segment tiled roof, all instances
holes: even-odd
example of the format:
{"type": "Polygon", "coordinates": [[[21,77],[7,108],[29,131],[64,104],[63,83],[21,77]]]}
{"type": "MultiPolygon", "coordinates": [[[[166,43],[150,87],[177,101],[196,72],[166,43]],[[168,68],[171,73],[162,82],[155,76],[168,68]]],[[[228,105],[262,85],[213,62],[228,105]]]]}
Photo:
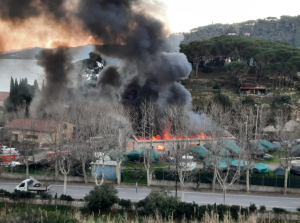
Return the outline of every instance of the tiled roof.
{"type": "Polygon", "coordinates": [[[40,131],[48,132],[53,130],[57,128],[63,122],[51,120],[45,120],[27,119],[17,119],[13,121],[5,126],[6,128],[13,129],[27,130],[40,131]]]}
{"type": "Polygon", "coordinates": [[[9,97],[10,92],[0,92],[0,101],[4,101],[7,97],[9,97]]]}

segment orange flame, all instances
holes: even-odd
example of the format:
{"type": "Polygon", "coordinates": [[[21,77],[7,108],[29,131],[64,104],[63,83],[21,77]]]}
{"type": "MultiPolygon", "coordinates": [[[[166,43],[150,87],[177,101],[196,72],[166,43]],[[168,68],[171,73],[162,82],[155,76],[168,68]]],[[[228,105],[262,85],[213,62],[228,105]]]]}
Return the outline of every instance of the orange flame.
{"type": "Polygon", "coordinates": [[[163,145],[158,145],[157,148],[157,150],[161,151],[165,150],[165,146],[163,145]]]}
{"type": "MultiPolygon", "coordinates": [[[[169,134],[170,130],[170,127],[167,127],[163,133],[163,135],[162,136],[157,134],[157,135],[151,137],[151,139],[152,141],[163,140],[183,139],[186,138],[181,136],[173,137],[169,134]]],[[[211,138],[211,137],[207,135],[203,132],[199,133],[201,134],[192,135],[188,136],[188,139],[204,139],[211,138]]],[[[144,137],[146,138],[140,137],[138,137],[138,140],[141,141],[149,141],[149,137],[144,137]]]]}

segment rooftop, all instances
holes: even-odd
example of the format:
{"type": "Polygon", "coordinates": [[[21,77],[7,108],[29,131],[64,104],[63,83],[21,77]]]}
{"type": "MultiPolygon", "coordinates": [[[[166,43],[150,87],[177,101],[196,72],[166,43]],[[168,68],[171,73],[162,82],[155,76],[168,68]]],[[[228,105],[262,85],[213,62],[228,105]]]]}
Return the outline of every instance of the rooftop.
{"type": "Polygon", "coordinates": [[[27,130],[36,131],[40,131],[47,132],[52,131],[58,127],[59,127],[59,125],[63,123],[63,122],[51,120],[46,120],[28,119],[18,119],[14,120],[5,126],[6,128],[13,129],[27,130]]]}
{"type": "Polygon", "coordinates": [[[0,101],[4,101],[5,99],[9,97],[10,92],[0,92],[0,101]]]}

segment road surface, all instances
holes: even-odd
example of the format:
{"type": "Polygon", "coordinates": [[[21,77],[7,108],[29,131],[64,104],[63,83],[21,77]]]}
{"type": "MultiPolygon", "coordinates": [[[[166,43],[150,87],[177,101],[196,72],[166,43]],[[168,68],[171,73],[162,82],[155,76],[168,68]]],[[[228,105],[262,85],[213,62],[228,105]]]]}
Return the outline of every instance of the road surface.
{"type": "MultiPolygon", "coordinates": [[[[238,194],[240,195],[227,194],[226,199],[226,203],[229,205],[240,205],[244,207],[249,207],[250,203],[254,203],[259,208],[260,205],[265,205],[267,209],[271,210],[274,207],[279,207],[284,208],[290,211],[295,211],[300,205],[300,198],[274,197],[265,196],[245,195],[238,194]]],[[[214,193],[198,192],[193,192],[189,191],[184,193],[184,201],[189,202],[194,202],[200,205],[211,204],[217,203],[218,204],[223,202],[223,194],[214,193]]],[[[136,192],[136,188],[117,188],[119,198],[124,199],[129,199],[135,202],[145,198],[149,194],[151,190],[149,189],[140,189],[136,192]]],[[[94,187],[90,186],[81,186],[67,185],[67,195],[71,195],[73,198],[78,199],[83,198],[94,187]]],[[[49,193],[54,196],[56,192],[59,197],[63,192],[63,185],[53,185],[49,193]]],[[[16,183],[0,183],[0,188],[8,191],[13,192],[14,188],[19,184],[16,183]]],[[[178,192],[178,196],[182,196],[180,192],[178,192]]],[[[171,192],[174,194],[174,191],[171,192]]]]}

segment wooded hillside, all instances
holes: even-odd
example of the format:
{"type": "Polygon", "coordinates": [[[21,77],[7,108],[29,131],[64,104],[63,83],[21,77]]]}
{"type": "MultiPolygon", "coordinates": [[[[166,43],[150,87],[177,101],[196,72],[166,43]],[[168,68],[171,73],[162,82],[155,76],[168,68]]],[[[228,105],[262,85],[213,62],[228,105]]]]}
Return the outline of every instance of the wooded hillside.
{"type": "Polygon", "coordinates": [[[229,24],[214,24],[200,27],[192,29],[189,33],[184,33],[185,38],[183,42],[188,43],[192,41],[208,39],[213,37],[223,35],[234,34],[238,36],[247,36],[271,40],[277,40],[289,42],[293,46],[300,47],[300,15],[298,16],[281,16],[279,20],[275,17],[268,17],[264,19],[252,20],[247,21],[239,23],[229,24]]]}

